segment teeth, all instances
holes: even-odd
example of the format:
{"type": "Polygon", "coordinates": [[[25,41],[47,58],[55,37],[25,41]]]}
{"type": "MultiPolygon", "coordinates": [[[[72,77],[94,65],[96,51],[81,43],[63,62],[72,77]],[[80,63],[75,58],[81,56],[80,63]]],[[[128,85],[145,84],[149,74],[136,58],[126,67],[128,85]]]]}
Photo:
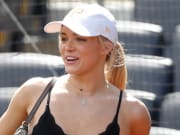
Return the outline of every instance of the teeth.
{"type": "Polygon", "coordinates": [[[67,60],[76,60],[78,58],[71,57],[67,57],[67,60]]]}

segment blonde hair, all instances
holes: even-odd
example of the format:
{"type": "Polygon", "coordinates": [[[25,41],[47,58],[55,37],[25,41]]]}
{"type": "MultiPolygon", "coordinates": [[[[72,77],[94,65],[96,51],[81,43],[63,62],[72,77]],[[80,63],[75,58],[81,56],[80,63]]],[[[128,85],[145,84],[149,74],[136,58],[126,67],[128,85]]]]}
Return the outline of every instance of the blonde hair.
{"type": "Polygon", "coordinates": [[[105,71],[106,75],[106,79],[111,83],[117,87],[121,90],[125,90],[126,89],[127,77],[127,68],[125,62],[125,55],[123,47],[118,41],[115,45],[114,49],[113,49],[107,57],[106,62],[106,67],[105,71]]]}

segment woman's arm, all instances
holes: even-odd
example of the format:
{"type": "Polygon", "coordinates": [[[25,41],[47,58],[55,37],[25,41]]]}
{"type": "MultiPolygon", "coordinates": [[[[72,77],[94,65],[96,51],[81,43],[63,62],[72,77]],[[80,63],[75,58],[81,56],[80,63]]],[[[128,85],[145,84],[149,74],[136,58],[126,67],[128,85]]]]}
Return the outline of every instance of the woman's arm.
{"type": "Polygon", "coordinates": [[[131,132],[132,134],[130,135],[149,135],[150,130],[151,126],[151,118],[148,110],[146,106],[142,102],[137,100],[137,102],[136,100],[133,104],[134,107],[131,108],[133,108],[131,118],[131,132]]]}
{"type": "Polygon", "coordinates": [[[28,97],[25,93],[25,91],[23,87],[20,87],[12,98],[7,110],[6,111],[2,116],[0,119],[0,134],[5,135],[12,135],[17,128],[26,117],[27,115],[27,97],[28,97]]]}
{"type": "Polygon", "coordinates": [[[0,135],[12,135],[15,131],[27,117],[28,115],[28,110],[30,110],[32,106],[37,99],[40,94],[48,82],[49,81],[43,81],[48,79],[36,78],[32,78],[27,81],[17,90],[12,98],[7,110],[6,111],[2,116],[0,119],[0,135]]]}

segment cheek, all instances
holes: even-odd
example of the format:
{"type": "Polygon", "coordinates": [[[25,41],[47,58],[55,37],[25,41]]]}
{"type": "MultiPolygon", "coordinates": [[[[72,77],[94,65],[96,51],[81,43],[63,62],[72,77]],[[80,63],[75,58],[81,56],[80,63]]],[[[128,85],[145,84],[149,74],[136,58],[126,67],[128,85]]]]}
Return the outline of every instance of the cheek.
{"type": "Polygon", "coordinates": [[[97,63],[97,62],[100,58],[100,54],[97,49],[86,49],[86,51],[82,52],[83,57],[82,57],[87,64],[90,64],[97,63]]]}

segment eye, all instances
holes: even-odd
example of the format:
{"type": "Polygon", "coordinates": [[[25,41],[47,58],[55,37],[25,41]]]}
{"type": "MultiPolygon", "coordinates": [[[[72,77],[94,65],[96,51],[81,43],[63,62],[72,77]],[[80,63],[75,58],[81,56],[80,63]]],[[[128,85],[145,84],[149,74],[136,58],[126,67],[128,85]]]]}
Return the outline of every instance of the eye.
{"type": "Polygon", "coordinates": [[[65,42],[69,39],[68,38],[63,36],[60,38],[61,42],[65,42]]]}
{"type": "Polygon", "coordinates": [[[63,33],[63,32],[59,34],[59,40],[62,42],[64,42],[68,40],[68,38],[66,34],[67,33],[63,33]]]}

